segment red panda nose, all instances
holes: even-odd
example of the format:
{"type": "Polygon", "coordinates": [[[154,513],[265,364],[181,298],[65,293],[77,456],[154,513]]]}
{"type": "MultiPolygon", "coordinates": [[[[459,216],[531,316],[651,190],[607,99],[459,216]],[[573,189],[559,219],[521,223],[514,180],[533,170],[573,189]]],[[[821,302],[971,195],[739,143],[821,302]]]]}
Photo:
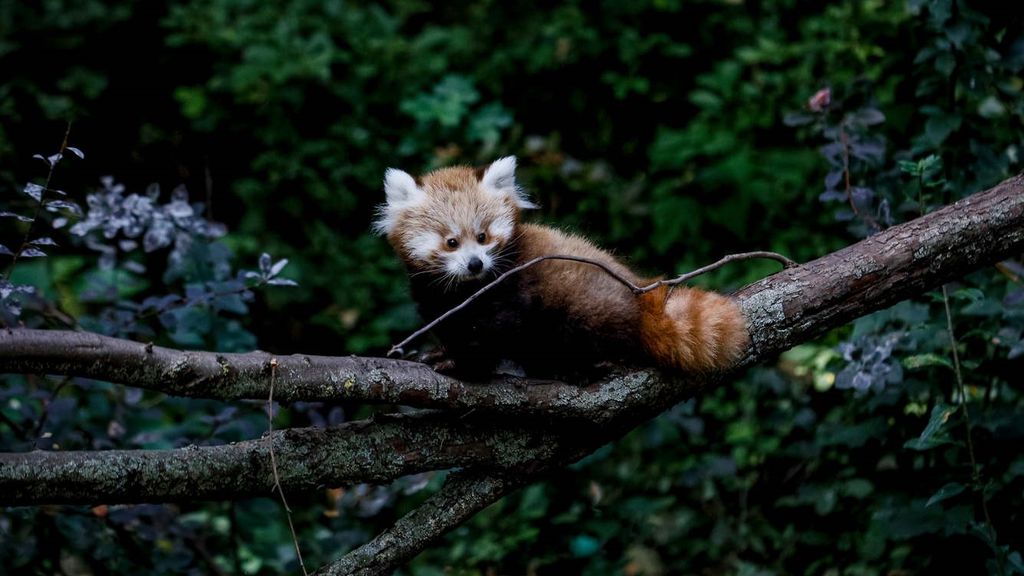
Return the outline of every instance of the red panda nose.
{"type": "Polygon", "coordinates": [[[472,273],[479,273],[483,268],[483,264],[482,260],[477,257],[472,257],[467,264],[467,269],[472,273]]]}

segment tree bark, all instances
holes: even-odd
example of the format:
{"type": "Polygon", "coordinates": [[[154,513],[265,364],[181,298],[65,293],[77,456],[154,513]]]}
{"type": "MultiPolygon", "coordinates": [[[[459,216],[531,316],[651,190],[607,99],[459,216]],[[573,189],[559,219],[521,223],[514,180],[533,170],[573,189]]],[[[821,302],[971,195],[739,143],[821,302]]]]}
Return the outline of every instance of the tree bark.
{"type": "MultiPolygon", "coordinates": [[[[418,550],[514,484],[491,490],[498,478],[527,477],[580,457],[667,408],[730,374],[667,376],[649,368],[616,374],[590,386],[578,387],[555,382],[532,383],[512,379],[469,385],[437,374],[420,365],[395,360],[296,356],[279,357],[274,396],[282,400],[353,400],[440,409],[447,412],[374,423],[353,423],[329,431],[285,430],[273,436],[286,490],[305,489],[334,482],[390,479],[401,474],[433,468],[465,467],[485,472],[470,472],[421,511],[381,537],[385,543],[418,525],[440,519],[444,529],[401,541],[406,550],[418,550]],[[490,496],[447,516],[437,516],[450,496],[477,488],[490,496]]],[[[748,318],[752,345],[736,370],[766,359],[827,330],[1024,250],[1024,178],[1018,176],[945,208],[808,263],[781,272],[742,289],[735,296],[748,318]]],[[[233,446],[158,452],[135,451],[0,454],[0,499],[9,505],[47,502],[146,501],[204,497],[232,498],[269,491],[267,458],[258,440],[233,446]],[[205,493],[190,492],[190,483],[201,477],[212,487],[205,493]],[[238,481],[243,473],[256,479],[250,485],[238,481]]],[[[270,355],[262,352],[237,355],[179,351],[88,334],[14,329],[0,332],[0,372],[61,374],[90,377],[182,395],[226,399],[265,399],[269,393],[270,355]]],[[[370,567],[377,555],[357,552],[343,560],[346,571],[370,567]]],[[[380,565],[390,570],[409,556],[398,555],[380,565]]]]}
{"type": "Polygon", "coordinates": [[[283,429],[261,439],[207,447],[192,446],[170,450],[38,451],[23,453],[0,453],[0,506],[55,504],[103,504],[231,499],[272,495],[275,481],[268,450],[273,443],[281,487],[290,493],[361,483],[384,483],[405,475],[426,471],[464,467],[527,471],[541,463],[558,459],[561,446],[558,431],[529,429],[509,422],[488,422],[482,419],[452,419],[446,414],[427,412],[409,415],[389,415],[376,420],[353,421],[333,428],[283,429]]]}
{"type": "Polygon", "coordinates": [[[338,561],[326,565],[315,572],[316,576],[374,576],[391,574],[396,566],[403,564],[433,541],[470,518],[479,511],[511,491],[527,483],[531,476],[523,474],[511,477],[495,476],[481,476],[465,473],[456,473],[449,477],[443,487],[419,507],[397,521],[394,526],[364,545],[354,550],[338,561]]]}

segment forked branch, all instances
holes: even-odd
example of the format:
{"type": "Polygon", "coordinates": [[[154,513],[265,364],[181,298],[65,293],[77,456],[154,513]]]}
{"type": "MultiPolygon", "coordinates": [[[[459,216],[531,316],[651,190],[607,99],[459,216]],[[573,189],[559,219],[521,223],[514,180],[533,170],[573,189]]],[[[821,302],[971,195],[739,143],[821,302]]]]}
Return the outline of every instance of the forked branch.
{"type": "MultiPolygon", "coordinates": [[[[335,394],[342,399],[352,389],[371,402],[395,398],[419,404],[474,409],[471,415],[440,413],[411,417],[425,425],[399,425],[403,418],[350,424],[327,430],[284,430],[273,435],[283,485],[300,490],[341,481],[381,481],[414,471],[465,466],[480,467],[461,484],[430,501],[445,503],[451,495],[508,474],[527,475],[580,457],[695,392],[723,375],[692,375],[674,381],[649,370],[617,375],[595,389],[579,388],[566,400],[553,397],[572,388],[558,383],[499,382],[471,387],[407,362],[379,359],[331,359],[296,356],[279,358],[275,396],[295,400],[307,394],[335,394]],[[529,413],[533,401],[553,410],[549,419],[496,418],[507,410],[529,413]],[[452,447],[452,438],[465,442],[452,447]]],[[[747,317],[752,346],[738,368],[762,361],[827,330],[1024,251],[1024,177],[1015,177],[945,208],[884,231],[847,248],[758,281],[734,294],[747,317]]],[[[269,491],[273,484],[264,441],[177,451],[45,452],[0,455],[0,505],[26,505],[52,502],[143,501],[195,499],[199,480],[207,487],[201,497],[238,498],[269,491]],[[139,470],[179,474],[178,481],[147,484],[144,496],[138,489],[139,470]]],[[[79,333],[0,330],[0,371],[67,374],[173,390],[184,395],[266,399],[270,356],[262,353],[235,356],[177,351],[79,333]]],[[[409,550],[422,548],[484,504],[490,495],[461,513],[442,517],[437,507],[409,516],[408,523],[441,521],[446,529],[419,533],[409,550]]],[[[410,556],[401,553],[375,564],[370,556],[353,553],[345,566],[382,572],[393,569],[410,556]]],[[[411,525],[401,524],[381,538],[383,543],[411,530],[411,525]]]]}

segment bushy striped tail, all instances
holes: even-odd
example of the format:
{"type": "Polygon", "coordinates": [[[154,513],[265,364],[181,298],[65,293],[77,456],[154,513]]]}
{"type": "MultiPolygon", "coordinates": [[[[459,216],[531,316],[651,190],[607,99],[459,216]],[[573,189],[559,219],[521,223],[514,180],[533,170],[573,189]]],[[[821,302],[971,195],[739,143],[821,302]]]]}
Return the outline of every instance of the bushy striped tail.
{"type": "Polygon", "coordinates": [[[689,288],[678,287],[670,291],[663,286],[640,296],[641,325],[640,332],[643,346],[660,366],[688,371],[707,371],[727,368],[741,358],[749,343],[749,335],[743,313],[734,300],[720,294],[689,288]]]}

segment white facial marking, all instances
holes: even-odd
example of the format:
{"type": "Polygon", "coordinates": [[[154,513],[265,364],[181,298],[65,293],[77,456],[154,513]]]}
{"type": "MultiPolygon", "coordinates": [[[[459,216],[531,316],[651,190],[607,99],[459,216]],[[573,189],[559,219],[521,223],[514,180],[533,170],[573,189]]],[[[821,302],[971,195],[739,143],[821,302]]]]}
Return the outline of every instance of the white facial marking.
{"type": "Polygon", "coordinates": [[[437,233],[433,231],[424,231],[407,238],[405,242],[405,248],[414,259],[427,261],[443,242],[443,238],[437,233]]]}
{"type": "Polygon", "coordinates": [[[496,239],[506,240],[504,241],[510,240],[514,226],[511,216],[505,215],[493,221],[490,226],[491,243],[496,239]]]}
{"type": "Polygon", "coordinates": [[[493,265],[493,258],[488,252],[487,246],[481,246],[474,241],[463,244],[457,249],[449,253],[445,254],[445,268],[448,273],[454,276],[464,279],[480,277],[489,271],[493,265]],[[478,259],[482,262],[482,267],[480,271],[476,272],[472,272],[469,268],[469,263],[474,257],[478,259]]]}

